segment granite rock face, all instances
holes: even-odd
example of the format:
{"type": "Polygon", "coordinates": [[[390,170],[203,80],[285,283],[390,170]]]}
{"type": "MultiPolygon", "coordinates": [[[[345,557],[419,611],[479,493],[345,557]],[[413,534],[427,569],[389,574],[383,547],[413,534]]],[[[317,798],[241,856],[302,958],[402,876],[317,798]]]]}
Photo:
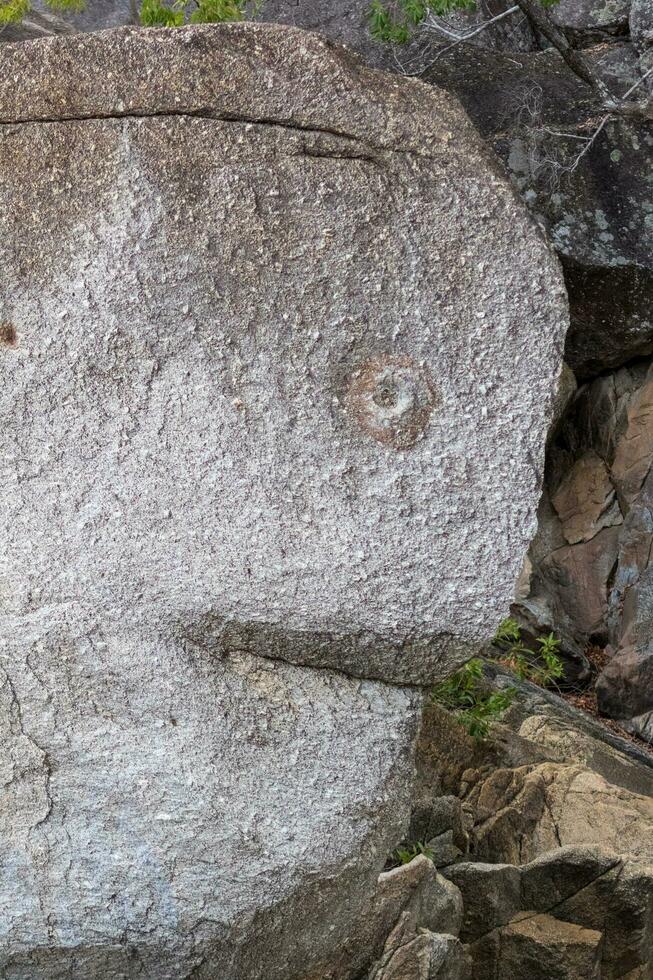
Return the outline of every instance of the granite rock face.
{"type": "Polygon", "coordinates": [[[558,264],[454,100],[419,83],[374,74],[347,53],[306,34],[270,26],[234,25],[174,32],[129,30],[50,41],[2,48],[0,254],[3,262],[0,408],[4,422],[2,603],[12,631],[34,616],[50,631],[73,619],[88,632],[102,611],[123,625],[198,643],[215,652],[243,650],[392,681],[432,682],[481,648],[503,616],[536,522],[545,440],[557,389],[568,311],[558,264]],[[96,82],[111,73],[111,89],[96,82]]]}
{"type": "Polygon", "coordinates": [[[339,976],[347,976],[346,943],[365,933],[351,925],[373,902],[378,871],[401,832],[409,800],[412,749],[420,700],[408,691],[241,655],[217,661],[201,650],[96,632],[85,640],[62,636],[2,644],[8,658],[0,679],[3,790],[0,905],[1,975],[12,980],[135,978],[175,980],[192,972],[197,978],[286,978],[300,976],[307,965],[326,977],[332,964],[344,962],[339,976]]]}
{"type": "MultiPolygon", "coordinates": [[[[385,857],[406,831],[421,694],[377,681],[429,681],[449,672],[486,640],[503,612],[534,527],[546,432],[555,401],[568,313],[558,264],[455,101],[425,86],[372,73],[347,52],[291,29],[246,25],[165,32],[128,30],[1,47],[0,54],[0,414],[4,423],[0,500],[0,717],[5,793],[0,844],[1,970],[11,980],[106,978],[343,979],[360,970],[361,940],[385,857]]],[[[450,941],[433,939],[424,954],[437,970],[450,941]]]]}

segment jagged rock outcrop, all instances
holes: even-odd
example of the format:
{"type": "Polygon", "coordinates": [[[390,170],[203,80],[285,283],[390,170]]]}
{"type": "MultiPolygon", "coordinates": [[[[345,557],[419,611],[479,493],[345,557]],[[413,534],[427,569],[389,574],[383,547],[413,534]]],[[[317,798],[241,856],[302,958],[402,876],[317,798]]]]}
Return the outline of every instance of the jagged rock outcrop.
{"type": "MultiPolygon", "coordinates": [[[[384,952],[363,943],[382,862],[405,831],[422,693],[359,677],[408,682],[435,680],[462,662],[490,636],[505,607],[535,523],[546,434],[554,407],[568,313],[558,263],[455,101],[423,85],[370,72],[348,53],[307,34],[273,26],[232,25],[174,32],[125,30],[0,48],[0,357],[3,479],[0,488],[0,604],[2,765],[8,796],[0,841],[1,970],[6,977],[114,977],[345,980],[384,952]]],[[[416,934],[415,956],[437,972],[457,943],[416,934]]]]}
{"type": "Polygon", "coordinates": [[[650,550],[653,533],[650,519],[653,453],[653,432],[650,416],[653,388],[649,361],[638,361],[613,373],[608,373],[581,387],[549,449],[544,497],[540,509],[540,528],[529,555],[529,586],[516,608],[539,621],[554,624],[581,646],[591,640],[607,647],[611,658],[597,682],[598,708],[645,736],[653,708],[653,652],[651,648],[651,625],[653,621],[650,550]]]}
{"type": "MultiPolygon", "coordinates": [[[[601,725],[533,685],[521,685],[513,708],[485,743],[474,742],[437,704],[427,709],[418,751],[418,770],[432,787],[434,809],[443,817],[437,794],[445,787],[460,802],[468,843],[467,851],[441,870],[461,892],[463,913],[459,936],[472,958],[474,980],[550,978],[612,980],[649,978],[653,964],[653,873],[651,820],[653,816],[653,758],[631,744],[610,734],[601,725]],[[569,738],[562,761],[560,740],[541,740],[538,727],[528,729],[529,716],[539,696],[540,719],[564,721],[569,738]],[[613,783],[587,766],[594,762],[613,778],[613,783]],[[572,746],[575,734],[579,735],[575,765],[572,746]]],[[[426,792],[416,798],[417,813],[425,814],[426,792]]],[[[456,828],[457,813],[449,826],[456,828]]]]}
{"type": "Polygon", "coordinates": [[[503,160],[521,194],[544,223],[563,263],[573,319],[565,353],[569,364],[581,379],[653,350],[653,326],[650,313],[653,284],[653,242],[648,209],[650,194],[646,176],[651,170],[651,135],[653,123],[616,117],[605,123],[590,152],[580,154],[606,114],[588,87],[573,75],[554,52],[510,56],[462,46],[440,57],[424,77],[456,93],[474,121],[503,160]]]}

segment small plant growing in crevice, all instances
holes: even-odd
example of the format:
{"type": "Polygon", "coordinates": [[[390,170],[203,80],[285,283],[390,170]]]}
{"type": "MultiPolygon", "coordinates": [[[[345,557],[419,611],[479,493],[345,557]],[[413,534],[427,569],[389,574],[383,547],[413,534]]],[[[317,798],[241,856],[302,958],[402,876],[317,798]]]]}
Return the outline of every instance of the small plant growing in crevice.
{"type": "Polygon", "coordinates": [[[559,655],[560,642],[552,632],[535,640],[539,648],[535,653],[523,643],[519,624],[513,619],[507,618],[500,624],[494,637],[493,644],[500,652],[500,656],[490,661],[506,668],[516,675],[520,680],[529,680],[544,687],[554,683],[564,676],[564,667],[559,655]]]}
{"type": "Polygon", "coordinates": [[[413,843],[408,843],[403,847],[399,847],[392,853],[391,862],[394,866],[406,865],[420,855],[425,855],[429,860],[433,860],[434,854],[433,850],[426,844],[420,841],[413,843]]]}
{"type": "Polygon", "coordinates": [[[367,13],[370,32],[375,39],[384,43],[403,44],[407,43],[413,30],[424,22],[430,12],[440,16],[446,16],[458,10],[476,10],[476,0],[395,0],[391,5],[379,0],[373,0],[367,13]]]}
{"type": "Polygon", "coordinates": [[[247,0],[195,0],[195,9],[189,12],[187,0],[143,0],[140,12],[140,22],[145,27],[172,27],[181,26],[187,23],[193,24],[206,23],[221,23],[245,20],[249,17],[255,17],[260,10],[261,2],[252,3],[247,0]]]}
{"type": "Polygon", "coordinates": [[[456,719],[471,737],[481,740],[486,738],[489,734],[492,723],[498,721],[513,702],[516,689],[510,688],[500,691],[489,691],[484,680],[483,661],[475,657],[456,672],[436,686],[432,694],[434,700],[448,710],[455,714],[456,719]]]}
{"type": "MultiPolygon", "coordinates": [[[[457,720],[472,738],[483,740],[488,737],[493,723],[499,721],[514,701],[517,688],[509,687],[495,692],[489,688],[484,676],[484,661],[475,657],[453,674],[436,686],[432,693],[433,700],[455,715],[457,720]]],[[[488,662],[507,668],[520,680],[529,680],[542,686],[546,686],[563,677],[565,669],[559,656],[560,642],[553,633],[537,638],[538,649],[535,653],[523,643],[519,625],[514,619],[506,619],[499,626],[492,644],[501,652],[497,658],[488,658],[488,662]]]]}

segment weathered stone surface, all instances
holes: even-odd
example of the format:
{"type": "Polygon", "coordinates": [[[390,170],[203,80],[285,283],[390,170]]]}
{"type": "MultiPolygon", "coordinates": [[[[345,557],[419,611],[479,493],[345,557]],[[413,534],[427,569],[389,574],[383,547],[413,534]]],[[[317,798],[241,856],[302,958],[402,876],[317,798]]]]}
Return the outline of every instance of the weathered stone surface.
{"type": "Polygon", "coordinates": [[[543,762],[540,766],[498,770],[486,775],[481,772],[463,804],[473,817],[474,825],[470,831],[471,851],[481,860],[523,864],[548,851],[566,845],[596,845],[612,852],[631,856],[650,863],[653,852],[653,798],[639,795],[609,783],[596,773],[579,766],[543,762]]]}
{"type": "Polygon", "coordinates": [[[616,868],[621,869],[623,863],[620,859],[597,848],[564,846],[548,852],[524,866],[520,870],[521,896],[521,910],[529,908],[538,911],[549,912],[556,909],[560,904],[577,895],[590,886],[598,879],[616,868]]]}
{"type": "Polygon", "coordinates": [[[550,11],[551,18],[580,44],[589,44],[606,35],[622,35],[627,34],[631,0],[560,0],[550,11]]]}
{"type": "Polygon", "coordinates": [[[614,488],[605,462],[597,454],[590,451],[579,459],[566,475],[551,500],[560,520],[563,534],[569,545],[592,539],[602,528],[624,523],[623,517],[616,498],[614,488]]]}
{"type": "MultiPolygon", "coordinates": [[[[430,778],[423,781],[420,777],[424,772],[420,758],[418,762],[419,772],[416,781],[408,840],[427,841],[431,854],[431,859],[438,868],[449,864],[465,855],[467,848],[467,836],[463,824],[461,801],[454,795],[440,795],[439,780],[437,785],[430,778]]],[[[451,930],[439,929],[446,932],[451,930]]]]}
{"type": "Polygon", "coordinates": [[[645,649],[639,649],[625,645],[612,659],[600,674],[596,684],[597,702],[602,713],[618,719],[628,719],[645,713],[653,709],[653,651],[650,646],[645,649]]]}
{"type": "Polygon", "coordinates": [[[648,0],[632,0],[630,15],[630,31],[635,45],[641,50],[646,50],[653,45],[653,10],[648,0]]]}
{"type": "MultiPolygon", "coordinates": [[[[376,966],[390,950],[394,951],[398,945],[407,945],[424,932],[458,935],[462,920],[462,897],[454,884],[438,874],[432,862],[421,855],[409,863],[379,875],[373,902],[363,906],[357,917],[353,917],[349,934],[351,938],[343,944],[340,954],[333,957],[328,967],[327,978],[358,977],[376,960],[376,966]]],[[[352,915],[356,911],[349,906],[347,914],[352,915]]],[[[318,974],[314,980],[322,980],[322,975],[318,974]]],[[[417,943],[414,952],[422,945],[417,943]]]]}
{"type": "MultiPolygon", "coordinates": [[[[502,980],[509,975],[496,964],[501,952],[502,928],[527,914],[539,913],[559,920],[558,936],[573,935],[567,930],[570,924],[597,931],[604,936],[600,951],[601,980],[621,978],[638,969],[642,978],[650,975],[653,946],[653,868],[630,861],[594,847],[561,846],[522,866],[461,864],[446,871],[461,887],[466,910],[461,938],[469,940],[474,962],[474,977],[502,980]]],[[[525,955],[517,961],[526,976],[530,958],[525,955]]],[[[549,966],[547,954],[543,952],[544,964],[549,966]]],[[[564,954],[564,943],[558,951],[564,954]]]]}
{"type": "Polygon", "coordinates": [[[460,890],[463,902],[464,916],[461,932],[461,939],[467,943],[473,942],[493,929],[506,924],[523,908],[522,901],[520,869],[512,865],[496,863],[492,864],[464,862],[450,867],[445,873],[460,890]]]}
{"type": "Polygon", "coordinates": [[[519,727],[518,731],[521,736],[543,747],[556,762],[577,762],[596,772],[609,782],[638,794],[653,796],[653,765],[649,768],[642,765],[641,761],[629,758],[621,751],[595,735],[570,725],[569,720],[541,714],[530,715],[519,727]]]}
{"type": "Polygon", "coordinates": [[[606,629],[610,582],[617,556],[619,543],[619,527],[607,527],[588,541],[573,545],[567,545],[554,551],[541,562],[540,569],[542,577],[549,585],[564,613],[566,623],[573,623],[576,635],[585,638],[606,636],[606,629]]]}
{"type": "Polygon", "coordinates": [[[10,23],[3,25],[0,31],[0,42],[13,42],[39,39],[55,34],[68,34],[73,33],[73,29],[68,21],[53,14],[50,8],[36,9],[29,12],[20,23],[10,23]]]}
{"type": "Polygon", "coordinates": [[[28,980],[67,975],[74,960],[75,977],[139,976],[133,961],[142,963],[142,976],[176,980],[193,968],[197,977],[294,977],[304,967],[339,957],[356,912],[373,899],[377,871],[407,818],[412,746],[419,708],[410,692],[236,654],[219,662],[204,651],[127,636],[105,636],[99,630],[86,640],[66,637],[7,643],[2,681],[3,771],[7,786],[0,841],[2,950],[0,960],[4,977],[28,980]]]}
{"type": "Polygon", "coordinates": [[[425,930],[418,935],[407,940],[401,932],[391,935],[381,960],[370,971],[369,980],[471,980],[471,961],[468,954],[458,940],[452,936],[435,934],[425,930]]]}
{"type": "Polygon", "coordinates": [[[600,710],[624,722],[653,710],[653,650],[650,637],[653,626],[653,573],[650,559],[653,546],[653,383],[648,359],[597,379],[579,390],[549,448],[544,495],[539,510],[539,530],[528,556],[529,567],[515,611],[529,629],[533,620],[560,632],[565,651],[592,639],[608,646],[614,654],[596,686],[600,710]]]}
{"type": "Polygon", "coordinates": [[[266,26],[232,26],[170,31],[122,31],[40,42],[38,60],[22,44],[2,48],[1,135],[3,320],[14,325],[17,341],[0,359],[5,443],[3,585],[6,611],[16,624],[41,609],[50,629],[66,615],[91,628],[100,610],[146,629],[192,639],[215,651],[239,649],[391,680],[430,682],[478,650],[505,612],[535,521],[544,442],[557,385],[567,318],[556,262],[454,101],[422,85],[370,73],[348,54],[308,35],[266,26]],[[111,90],[96,83],[119,65],[111,90]]]}
{"type": "Polygon", "coordinates": [[[653,865],[624,859],[612,869],[596,876],[593,880],[556,906],[555,916],[602,932],[604,939],[601,968],[601,980],[620,980],[631,975],[648,980],[653,968],[653,865]]]}
{"type": "MultiPolygon", "coordinates": [[[[652,170],[651,122],[615,118],[604,126],[591,151],[580,157],[583,137],[591,137],[604,114],[600,102],[552,51],[511,55],[462,45],[439,53],[422,77],[455,93],[504,162],[517,189],[546,226],[563,263],[571,307],[571,329],[567,339],[566,359],[580,380],[653,351],[653,249],[650,217],[651,195],[647,176],[652,170]]],[[[601,44],[599,52],[586,55],[596,64],[606,58],[605,78],[618,96],[626,90],[623,74],[601,44]]]]}
{"type": "Polygon", "coordinates": [[[525,911],[496,933],[485,937],[472,951],[476,977],[480,980],[491,980],[495,977],[505,980],[601,980],[601,958],[602,936],[599,932],[561,921],[551,916],[525,911]]]}
{"type": "MultiPolygon", "coordinates": [[[[528,682],[518,682],[515,700],[502,722],[518,734],[531,717],[542,718],[571,733],[571,737],[562,743],[553,737],[550,742],[545,730],[541,739],[538,731],[526,731],[521,741],[527,740],[533,750],[539,749],[541,761],[575,761],[594,769],[609,782],[639,794],[653,796],[653,756],[633,742],[620,737],[591,715],[575,707],[555,694],[528,682]],[[571,738],[576,733],[578,742],[572,758],[561,758],[559,754],[569,751],[571,738]]],[[[507,672],[496,674],[493,684],[501,689],[515,685],[514,677],[507,672]]]]}
{"type": "MultiPolygon", "coordinates": [[[[461,927],[463,914],[463,901],[459,890],[452,882],[438,873],[430,860],[422,854],[407,864],[383,873],[379,876],[376,901],[380,914],[389,922],[385,932],[386,937],[397,922],[402,912],[407,912],[414,932],[423,927],[433,932],[458,936],[461,927]],[[407,893],[411,898],[406,900],[407,893]]],[[[402,928],[406,929],[406,919],[402,928]]]]}
{"type": "Polygon", "coordinates": [[[435,679],[479,647],[503,612],[534,527],[545,437],[559,376],[567,308],[557,263],[454,101],[424,86],[371,73],[349,54],[308,35],[278,28],[234,25],[173,32],[120,31],[0,49],[0,290],[0,415],[3,421],[0,570],[3,768],[9,795],[0,842],[1,971],[6,978],[111,977],[343,978],[359,966],[362,927],[385,856],[405,834],[421,695],[324,669],[405,681],[435,679]]]}

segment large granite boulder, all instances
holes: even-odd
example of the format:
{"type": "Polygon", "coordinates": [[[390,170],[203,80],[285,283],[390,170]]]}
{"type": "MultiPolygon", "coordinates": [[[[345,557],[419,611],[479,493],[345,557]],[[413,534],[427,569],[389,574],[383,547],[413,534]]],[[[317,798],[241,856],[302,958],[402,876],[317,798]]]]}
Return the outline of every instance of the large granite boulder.
{"type": "Polygon", "coordinates": [[[267,26],[231,25],[221,28],[105,33],[3,48],[0,245],[3,267],[2,411],[8,472],[2,490],[3,520],[10,538],[4,550],[3,604],[18,621],[44,608],[48,624],[61,624],[71,609],[88,630],[104,609],[123,624],[198,642],[216,653],[237,649],[394,681],[430,682],[445,674],[488,641],[505,612],[536,521],[546,436],[561,370],[561,348],[567,325],[566,300],[557,262],[455,101],[425,86],[372,73],[346,52],[309,35],[267,26]],[[38,495],[22,490],[37,479],[38,495]]]}
{"type": "MultiPolygon", "coordinates": [[[[368,679],[435,681],[480,647],[503,612],[534,527],[547,429],[555,400],[568,312],[558,264],[455,100],[423,85],[372,73],[349,54],[305,33],[279,27],[234,25],[172,32],[128,30],[2,47],[0,101],[0,413],[3,421],[0,574],[2,772],[6,792],[0,841],[1,970],[6,978],[223,977],[235,980],[348,977],[365,967],[361,936],[384,858],[406,832],[421,693],[368,679]]],[[[437,964],[443,941],[432,940],[429,954],[437,964]]]]}

